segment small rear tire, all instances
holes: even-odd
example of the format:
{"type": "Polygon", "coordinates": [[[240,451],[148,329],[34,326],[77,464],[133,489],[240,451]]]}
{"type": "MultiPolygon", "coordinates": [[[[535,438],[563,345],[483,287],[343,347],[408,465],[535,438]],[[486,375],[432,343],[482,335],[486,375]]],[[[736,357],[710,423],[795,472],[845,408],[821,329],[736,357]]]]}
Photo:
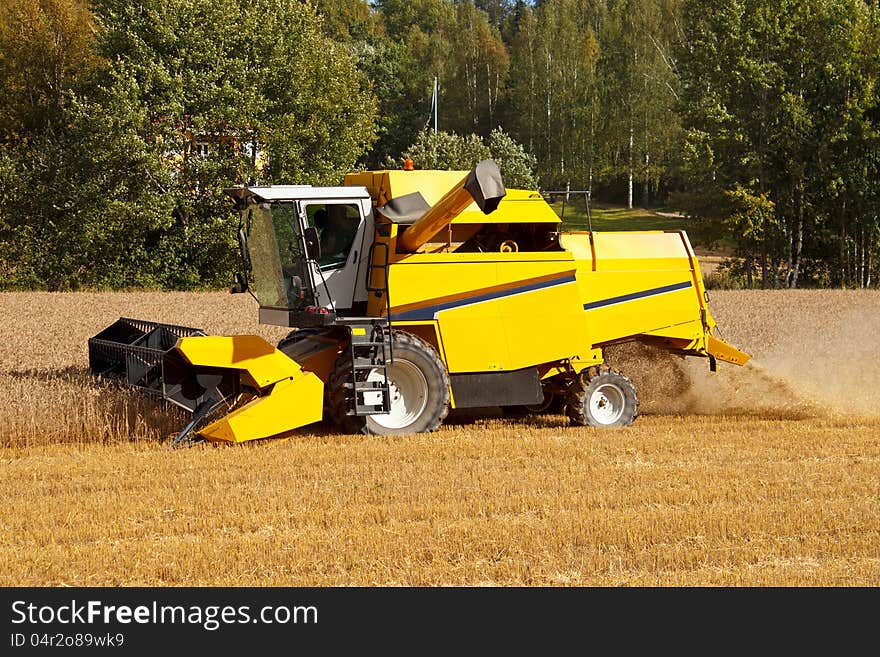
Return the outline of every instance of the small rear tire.
{"type": "Polygon", "coordinates": [[[567,395],[566,413],[572,425],[600,427],[619,427],[631,425],[637,416],[639,402],[635,386],[626,376],[605,366],[587,368],[570,385],[567,395]]]}

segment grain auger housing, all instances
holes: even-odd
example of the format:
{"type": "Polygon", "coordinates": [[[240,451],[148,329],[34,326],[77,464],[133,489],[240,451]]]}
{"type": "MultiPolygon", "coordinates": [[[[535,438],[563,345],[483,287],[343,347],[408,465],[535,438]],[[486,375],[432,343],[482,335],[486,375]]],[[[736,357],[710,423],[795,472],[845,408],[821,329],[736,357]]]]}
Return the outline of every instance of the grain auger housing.
{"type": "MultiPolygon", "coordinates": [[[[483,161],[471,172],[383,170],[348,174],[337,188],[287,185],[227,189],[240,218],[238,236],[247,275],[237,277],[237,291],[250,291],[259,303],[259,321],[293,329],[275,346],[254,335],[219,337],[178,326],[173,346],[163,344],[148,373],[137,370],[164,398],[194,411],[193,420],[178,438],[236,442],[278,436],[323,419],[345,432],[397,434],[431,431],[441,424],[450,408],[501,407],[535,412],[560,407],[575,425],[626,426],[638,416],[638,395],[628,377],[605,366],[604,349],[611,344],[637,340],[680,354],[706,358],[713,371],[718,360],[742,366],[750,357],[717,337],[697,259],[684,231],[561,232],[559,219],[537,191],[506,189],[495,162],[483,161]]],[[[93,370],[120,371],[137,355],[123,344],[115,346],[115,358],[92,361],[93,370]]]]}

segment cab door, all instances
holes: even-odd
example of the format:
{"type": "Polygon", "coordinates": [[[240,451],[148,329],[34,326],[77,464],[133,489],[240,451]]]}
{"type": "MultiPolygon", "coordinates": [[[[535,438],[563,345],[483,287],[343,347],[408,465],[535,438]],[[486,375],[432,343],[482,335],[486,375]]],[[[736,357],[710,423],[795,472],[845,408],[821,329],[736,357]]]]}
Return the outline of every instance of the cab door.
{"type": "Polygon", "coordinates": [[[329,310],[343,311],[351,309],[355,300],[359,266],[364,256],[363,249],[365,226],[363,208],[359,199],[337,199],[333,200],[309,200],[300,202],[301,216],[306,226],[316,227],[321,245],[321,256],[315,261],[310,262],[312,276],[315,287],[317,304],[329,310]]]}

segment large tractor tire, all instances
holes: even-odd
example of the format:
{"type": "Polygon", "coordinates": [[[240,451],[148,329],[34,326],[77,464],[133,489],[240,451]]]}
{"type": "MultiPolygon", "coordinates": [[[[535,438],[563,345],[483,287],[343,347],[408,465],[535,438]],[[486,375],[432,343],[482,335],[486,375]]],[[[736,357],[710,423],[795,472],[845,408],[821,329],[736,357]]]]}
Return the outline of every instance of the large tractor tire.
{"type": "Polygon", "coordinates": [[[566,413],[574,426],[615,427],[630,426],[637,416],[639,402],[635,387],[627,377],[605,366],[599,366],[586,369],[571,383],[567,395],[566,413]]]}
{"type": "MultiPolygon", "coordinates": [[[[435,431],[448,413],[450,404],[449,379],[445,366],[434,348],[423,340],[409,333],[394,331],[393,336],[393,362],[386,367],[391,388],[391,413],[366,416],[354,416],[346,414],[351,407],[351,390],[345,386],[351,377],[350,361],[345,353],[339,357],[329,385],[330,414],[339,429],[347,433],[358,433],[380,435],[399,435],[435,431]]],[[[381,381],[382,375],[376,370],[361,373],[364,379],[370,381],[381,381]]]]}

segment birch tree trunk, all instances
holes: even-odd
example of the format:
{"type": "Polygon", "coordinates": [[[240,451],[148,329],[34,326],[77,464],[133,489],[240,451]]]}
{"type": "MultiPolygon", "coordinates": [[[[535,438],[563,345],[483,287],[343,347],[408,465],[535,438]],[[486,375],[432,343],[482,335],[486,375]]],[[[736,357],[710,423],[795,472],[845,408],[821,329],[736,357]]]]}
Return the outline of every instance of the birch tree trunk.
{"type": "Polygon", "coordinates": [[[633,209],[633,191],[634,169],[634,129],[631,121],[630,120],[629,141],[629,155],[628,178],[628,194],[627,205],[628,209],[633,209]]]}
{"type": "Polygon", "coordinates": [[[804,220],[804,199],[803,182],[801,182],[799,193],[799,202],[797,227],[795,237],[793,264],[789,288],[793,289],[797,288],[803,244],[804,220]]]}

